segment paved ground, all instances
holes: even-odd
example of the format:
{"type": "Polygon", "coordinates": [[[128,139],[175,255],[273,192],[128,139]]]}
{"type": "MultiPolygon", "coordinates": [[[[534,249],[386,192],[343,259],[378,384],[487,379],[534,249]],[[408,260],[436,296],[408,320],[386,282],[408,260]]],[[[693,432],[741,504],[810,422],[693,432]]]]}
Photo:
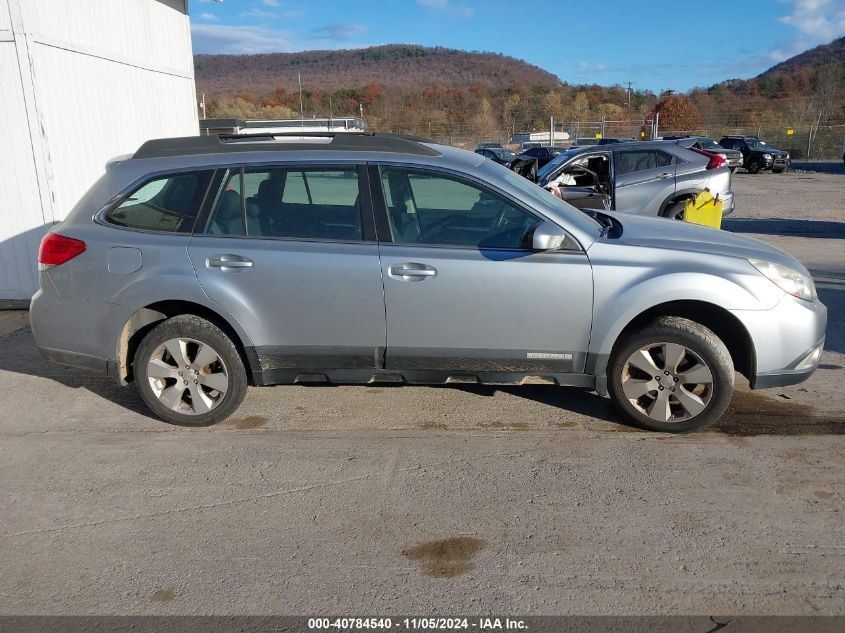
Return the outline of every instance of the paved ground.
{"type": "Polygon", "coordinates": [[[83,371],[45,364],[36,354],[28,327],[11,331],[21,313],[0,315],[0,482],[0,614],[408,613],[637,614],[648,613],[845,614],[845,389],[845,181],[841,175],[803,172],[734,176],[740,209],[725,227],[758,236],[800,256],[818,276],[821,295],[832,311],[827,348],[820,371],[804,385],[761,393],[741,388],[720,427],[704,433],[677,437],[641,432],[621,425],[605,400],[578,390],[538,387],[514,389],[290,387],[252,389],[236,420],[205,430],[173,428],[149,418],[135,393],[83,371]]]}

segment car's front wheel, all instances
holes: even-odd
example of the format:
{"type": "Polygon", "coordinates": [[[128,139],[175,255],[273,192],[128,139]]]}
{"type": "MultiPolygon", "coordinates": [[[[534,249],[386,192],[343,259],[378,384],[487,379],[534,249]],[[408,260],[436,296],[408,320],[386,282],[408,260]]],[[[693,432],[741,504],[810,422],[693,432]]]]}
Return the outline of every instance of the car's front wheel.
{"type": "Polygon", "coordinates": [[[785,171],[786,167],[780,166],[778,167],[773,167],[772,170],[773,173],[781,173],[785,171]]]}
{"type": "Polygon", "coordinates": [[[758,174],[763,168],[763,163],[757,159],[753,159],[748,162],[747,167],[747,171],[752,174],[758,174]]]}
{"type": "Polygon", "coordinates": [[[626,417],[637,425],[651,430],[682,433],[702,429],[717,421],[728,407],[732,396],[734,380],[734,369],[730,354],[722,341],[709,329],[690,320],[678,317],[659,317],[640,329],[630,333],[617,343],[611,356],[608,368],[608,385],[611,397],[626,417]]]}
{"type": "Polygon", "coordinates": [[[157,416],[170,423],[186,426],[207,426],[221,421],[231,415],[243,401],[247,388],[246,373],[238,350],[225,333],[209,321],[193,315],[179,315],[161,322],[148,333],[141,342],[134,357],[134,376],[141,397],[157,416]]]}

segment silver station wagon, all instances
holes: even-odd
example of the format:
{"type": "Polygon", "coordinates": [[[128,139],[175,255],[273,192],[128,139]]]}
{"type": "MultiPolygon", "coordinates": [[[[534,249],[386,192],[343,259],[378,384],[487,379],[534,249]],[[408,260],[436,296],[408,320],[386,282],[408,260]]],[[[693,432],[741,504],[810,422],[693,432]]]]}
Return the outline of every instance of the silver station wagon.
{"type": "Polygon", "coordinates": [[[130,158],[113,163],[62,222],[43,238],[40,253],[40,288],[32,301],[31,324],[39,349],[49,359],[107,373],[123,384],[134,382],[147,405],[161,419],[180,425],[208,425],[227,418],[241,404],[249,385],[313,383],[512,384],[536,380],[591,389],[612,398],[625,418],[648,429],[681,432],[699,429],[719,419],[729,403],[737,370],[757,389],[804,381],[816,369],[824,341],[826,314],[807,269],[793,257],[763,243],[706,227],[601,210],[580,211],[511,171],[476,154],[405,137],[363,133],[315,134],[287,136],[210,136],[148,141],[130,158]]]}

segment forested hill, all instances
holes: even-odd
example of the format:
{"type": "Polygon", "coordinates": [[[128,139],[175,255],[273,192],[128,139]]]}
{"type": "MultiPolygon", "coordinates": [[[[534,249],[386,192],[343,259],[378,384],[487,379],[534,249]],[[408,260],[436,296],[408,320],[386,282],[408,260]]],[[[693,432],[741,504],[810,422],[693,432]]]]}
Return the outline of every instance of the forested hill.
{"type": "Polygon", "coordinates": [[[788,73],[807,68],[815,69],[831,63],[845,66],[845,37],[842,37],[828,44],[818,46],[788,59],[772,67],[757,77],[764,77],[779,73],[788,73]]]}
{"type": "Polygon", "coordinates": [[[525,87],[540,86],[549,88],[559,85],[560,81],[555,75],[521,60],[494,53],[460,51],[453,49],[412,45],[384,45],[364,49],[247,55],[195,55],[196,89],[210,98],[230,96],[240,93],[265,94],[281,87],[289,91],[297,88],[297,74],[301,74],[303,87],[312,90],[331,91],[353,86],[376,84],[386,87],[414,91],[433,85],[463,87],[475,85],[494,90],[517,86],[525,87]]]}

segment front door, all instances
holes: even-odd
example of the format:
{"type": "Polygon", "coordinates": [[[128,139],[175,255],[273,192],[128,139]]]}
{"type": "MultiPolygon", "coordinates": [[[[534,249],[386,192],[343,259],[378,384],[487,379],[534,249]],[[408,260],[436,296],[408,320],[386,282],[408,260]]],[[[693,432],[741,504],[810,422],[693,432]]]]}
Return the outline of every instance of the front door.
{"type": "Polygon", "coordinates": [[[250,335],[267,382],[288,380],[295,371],[341,368],[357,369],[381,367],[385,340],[385,325],[383,289],[364,166],[360,177],[356,166],[268,167],[230,170],[225,176],[212,211],[204,227],[191,238],[187,249],[205,294],[226,308],[250,335]]]}
{"type": "Polygon", "coordinates": [[[378,177],[383,194],[391,241],[380,243],[387,318],[387,368],[401,370],[445,370],[459,372],[582,372],[589,340],[592,312],[592,271],[586,255],[581,251],[536,253],[530,250],[532,231],[542,219],[505,195],[463,177],[440,171],[383,166],[378,177]]]}

